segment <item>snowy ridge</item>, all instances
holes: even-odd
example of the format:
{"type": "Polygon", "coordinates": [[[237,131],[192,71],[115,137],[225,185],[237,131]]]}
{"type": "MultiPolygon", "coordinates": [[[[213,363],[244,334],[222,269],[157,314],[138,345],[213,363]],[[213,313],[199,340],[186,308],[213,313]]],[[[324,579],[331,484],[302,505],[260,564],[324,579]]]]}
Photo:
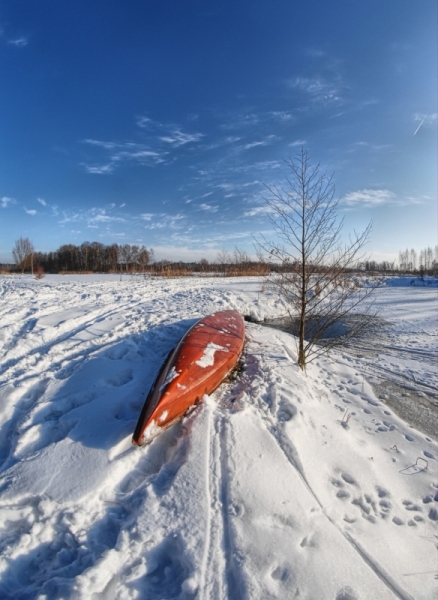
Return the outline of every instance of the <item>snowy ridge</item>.
{"type": "MultiPolygon", "coordinates": [[[[280,331],[247,323],[247,340],[239,378],[223,385],[188,416],[142,449],[131,446],[130,438],[145,397],[164,358],[196,319],[228,307],[261,318],[283,314],[284,306],[274,297],[260,291],[260,283],[252,279],[230,280],[120,281],[114,277],[66,278],[52,276],[39,282],[26,278],[0,278],[0,483],[0,596],[6,598],[229,599],[326,598],[336,600],[433,599],[437,589],[436,546],[438,539],[438,445],[431,437],[409,426],[382,401],[369,383],[367,371],[380,362],[389,371],[415,365],[418,380],[435,384],[424,357],[384,354],[379,358],[343,353],[334,362],[322,357],[308,368],[308,377],[297,369],[294,337],[280,331]]],[[[391,347],[410,349],[403,341],[407,331],[419,331],[412,351],[434,352],[436,290],[396,288],[381,292],[382,318],[392,316],[391,347]]]]}

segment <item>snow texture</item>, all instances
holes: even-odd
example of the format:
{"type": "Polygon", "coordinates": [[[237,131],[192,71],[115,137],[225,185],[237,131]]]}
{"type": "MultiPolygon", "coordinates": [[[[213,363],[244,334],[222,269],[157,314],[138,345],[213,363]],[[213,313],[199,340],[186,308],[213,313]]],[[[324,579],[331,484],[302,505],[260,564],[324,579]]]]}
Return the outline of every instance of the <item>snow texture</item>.
{"type": "Polygon", "coordinates": [[[130,439],[145,398],[165,357],[196,320],[219,310],[234,309],[260,320],[284,315],[282,300],[262,290],[262,282],[252,279],[195,278],[165,281],[105,276],[47,276],[39,282],[28,277],[0,276],[0,598],[37,599],[259,600],[282,599],[377,600],[430,600],[437,597],[438,476],[437,471],[438,446],[431,433],[425,432],[419,414],[426,415],[425,428],[437,418],[437,290],[431,287],[385,286],[378,290],[377,302],[383,319],[378,336],[308,366],[307,376],[297,368],[295,338],[286,333],[248,322],[241,372],[234,381],[223,384],[187,417],[142,448],[132,446],[130,439]],[[412,409],[412,423],[402,420],[390,406],[412,409]],[[411,426],[418,417],[421,428],[411,426]]]}
{"type": "Polygon", "coordinates": [[[194,363],[203,368],[205,368],[214,365],[214,356],[217,351],[225,352],[229,352],[228,348],[218,345],[212,342],[209,342],[206,347],[203,356],[198,360],[194,363]]]}

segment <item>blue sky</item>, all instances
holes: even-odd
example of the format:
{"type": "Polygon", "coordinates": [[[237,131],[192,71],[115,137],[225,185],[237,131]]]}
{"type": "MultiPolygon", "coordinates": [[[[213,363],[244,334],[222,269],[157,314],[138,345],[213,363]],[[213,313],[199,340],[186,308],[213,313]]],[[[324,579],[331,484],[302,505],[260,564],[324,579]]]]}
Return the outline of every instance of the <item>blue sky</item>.
{"type": "Polygon", "coordinates": [[[252,234],[272,229],[263,213],[263,184],[283,183],[287,174],[283,160],[293,156],[304,145],[313,161],[333,172],[346,232],[364,228],[371,218],[375,227],[367,250],[379,260],[396,258],[399,249],[437,244],[437,10],[435,0],[309,0],[305,2],[254,0],[104,0],[60,2],[56,0],[3,0],[0,9],[0,65],[3,87],[0,97],[0,261],[9,262],[14,241],[21,236],[30,238],[38,251],[56,250],[61,244],[91,241],[144,244],[155,249],[156,257],[173,260],[214,259],[220,249],[242,248],[253,254],[252,234]]]}

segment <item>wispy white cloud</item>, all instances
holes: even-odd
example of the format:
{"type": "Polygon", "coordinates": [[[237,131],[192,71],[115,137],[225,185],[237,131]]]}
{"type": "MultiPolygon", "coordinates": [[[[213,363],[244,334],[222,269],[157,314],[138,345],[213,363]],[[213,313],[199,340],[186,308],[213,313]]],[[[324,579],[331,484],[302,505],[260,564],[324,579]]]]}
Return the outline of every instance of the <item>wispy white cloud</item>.
{"type": "Polygon", "coordinates": [[[160,213],[156,214],[150,213],[144,213],[139,216],[148,223],[144,228],[152,230],[157,229],[177,229],[183,226],[182,221],[185,221],[186,217],[180,213],[176,214],[160,213]]]}
{"type": "Polygon", "coordinates": [[[289,84],[292,88],[304,93],[309,97],[311,101],[317,104],[330,105],[338,105],[344,101],[341,95],[340,85],[339,81],[333,82],[321,77],[315,77],[311,78],[307,77],[296,77],[289,82],[289,84]]]}
{"type": "Polygon", "coordinates": [[[177,148],[186,144],[191,143],[199,142],[204,135],[200,133],[191,134],[185,133],[179,130],[174,130],[168,135],[158,138],[162,141],[169,144],[175,148],[177,148]]]}
{"type": "Polygon", "coordinates": [[[151,162],[155,164],[161,163],[165,161],[164,156],[166,153],[161,152],[147,149],[141,149],[137,150],[124,150],[117,153],[113,155],[113,161],[116,162],[124,160],[129,161],[133,161],[138,162],[142,164],[150,164],[151,162]]]}
{"type": "Polygon", "coordinates": [[[342,199],[341,202],[346,205],[352,207],[375,207],[396,202],[396,197],[394,193],[385,189],[378,189],[374,190],[370,189],[365,189],[347,193],[342,199]]]}
{"type": "Polygon", "coordinates": [[[25,206],[24,208],[25,212],[30,215],[33,216],[35,216],[37,213],[38,212],[34,209],[27,209],[25,206]]]}
{"type": "Polygon", "coordinates": [[[47,202],[43,199],[38,197],[37,200],[42,206],[47,206],[47,202]]]}
{"type": "Polygon", "coordinates": [[[11,204],[15,204],[16,202],[14,198],[3,196],[0,200],[0,201],[2,208],[6,208],[11,204]]]}
{"type": "MultiPolygon", "coordinates": [[[[121,223],[126,222],[126,218],[109,213],[112,209],[110,204],[107,208],[93,207],[83,210],[64,210],[62,213],[62,217],[59,221],[59,224],[64,225],[70,223],[85,223],[88,228],[94,228],[96,229],[103,225],[109,225],[113,223],[121,223]]],[[[51,208],[56,210],[56,206],[51,208]]],[[[55,217],[57,215],[57,211],[54,214],[55,217]]]]}
{"type": "Polygon", "coordinates": [[[434,113],[425,114],[423,113],[415,113],[413,117],[414,121],[424,121],[424,123],[428,125],[436,123],[438,120],[438,113],[436,112],[434,113]]]}
{"type": "Polygon", "coordinates": [[[205,203],[203,203],[199,205],[199,208],[204,211],[213,213],[217,212],[217,211],[219,207],[216,205],[212,205],[205,203]]]}
{"type": "Polygon", "coordinates": [[[101,211],[94,215],[88,218],[88,227],[90,227],[103,223],[121,222],[125,222],[125,218],[114,216],[108,215],[105,210],[101,210],[101,211]]]}
{"type": "Polygon", "coordinates": [[[385,205],[402,206],[410,205],[414,204],[419,205],[428,203],[432,200],[432,196],[422,195],[411,195],[397,196],[392,192],[386,189],[378,189],[374,190],[368,189],[364,189],[348,193],[341,199],[341,203],[351,208],[371,208],[385,205]]]}
{"type": "Polygon", "coordinates": [[[24,47],[28,45],[28,39],[22,36],[16,39],[10,40],[9,39],[8,44],[13,45],[17,47],[24,47]]]}
{"type": "Polygon", "coordinates": [[[354,143],[348,147],[345,151],[347,153],[354,153],[361,149],[370,151],[371,152],[377,152],[384,151],[393,150],[393,147],[389,144],[374,144],[367,142],[363,141],[359,141],[354,143]]]}
{"type": "Polygon", "coordinates": [[[109,174],[113,172],[115,167],[115,163],[109,163],[105,165],[89,165],[82,163],[88,173],[93,174],[109,174]]]}
{"type": "MultiPolygon", "coordinates": [[[[297,119],[295,112],[291,111],[277,111],[261,111],[257,113],[254,112],[242,111],[229,115],[220,126],[221,130],[244,129],[250,129],[256,127],[258,128],[262,125],[268,126],[276,124],[284,126],[293,124],[297,119]]],[[[225,139],[229,142],[233,142],[237,141],[241,138],[233,135],[225,139]]]]}
{"type": "Polygon", "coordinates": [[[178,148],[187,144],[199,142],[205,135],[201,133],[187,133],[183,131],[181,126],[174,124],[167,124],[156,121],[146,116],[138,116],[136,122],[140,128],[149,130],[149,132],[156,134],[158,140],[167,144],[174,148],[178,148]]]}
{"type": "Polygon", "coordinates": [[[419,205],[424,204],[433,200],[433,197],[428,195],[409,195],[404,197],[404,203],[409,204],[417,204],[419,205]]]}
{"type": "Polygon", "coordinates": [[[107,175],[113,173],[115,169],[125,163],[135,163],[147,166],[153,166],[165,162],[169,152],[160,148],[152,148],[144,144],[132,142],[101,141],[89,138],[81,141],[90,146],[100,149],[106,153],[108,158],[105,162],[92,162],[82,163],[88,173],[93,174],[107,175]]]}
{"type": "Polygon", "coordinates": [[[138,116],[136,121],[138,126],[142,128],[146,128],[150,126],[155,123],[151,118],[144,116],[138,116]]]}
{"type": "Polygon", "coordinates": [[[306,142],[305,140],[297,140],[288,144],[289,147],[303,146],[307,143],[306,142]]]}
{"type": "Polygon", "coordinates": [[[259,207],[254,207],[244,212],[243,215],[245,217],[249,217],[265,215],[268,211],[268,207],[266,206],[257,206],[259,207]]]}
{"type": "Polygon", "coordinates": [[[110,150],[117,148],[119,144],[115,142],[110,142],[91,139],[86,139],[82,141],[87,144],[99,147],[110,150]]]}
{"type": "Polygon", "coordinates": [[[271,117],[272,119],[280,121],[284,124],[285,123],[291,123],[296,121],[296,116],[293,112],[289,111],[272,111],[268,113],[267,114],[267,118],[271,117]]]}

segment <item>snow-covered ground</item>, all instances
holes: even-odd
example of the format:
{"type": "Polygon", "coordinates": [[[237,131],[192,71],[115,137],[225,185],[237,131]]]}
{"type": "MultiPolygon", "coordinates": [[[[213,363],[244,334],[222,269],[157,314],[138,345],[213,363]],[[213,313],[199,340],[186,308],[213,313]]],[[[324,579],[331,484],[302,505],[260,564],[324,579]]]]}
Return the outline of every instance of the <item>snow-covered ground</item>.
{"type": "Polygon", "coordinates": [[[379,338],[310,365],[307,376],[297,369],[295,339],[284,332],[249,323],[242,367],[236,380],[224,384],[188,417],[142,449],[131,446],[130,438],[146,394],[163,359],[195,319],[229,307],[259,319],[283,315],[282,302],[262,291],[260,282],[253,279],[226,280],[218,278],[166,280],[103,276],[48,276],[39,282],[27,277],[2,276],[0,288],[0,598],[65,599],[279,599],[338,600],[431,599],[437,597],[438,487],[438,444],[424,426],[422,432],[399,418],[390,406],[422,400],[429,423],[437,416],[437,289],[406,286],[381,288],[378,293],[382,330],[379,338]]]}

